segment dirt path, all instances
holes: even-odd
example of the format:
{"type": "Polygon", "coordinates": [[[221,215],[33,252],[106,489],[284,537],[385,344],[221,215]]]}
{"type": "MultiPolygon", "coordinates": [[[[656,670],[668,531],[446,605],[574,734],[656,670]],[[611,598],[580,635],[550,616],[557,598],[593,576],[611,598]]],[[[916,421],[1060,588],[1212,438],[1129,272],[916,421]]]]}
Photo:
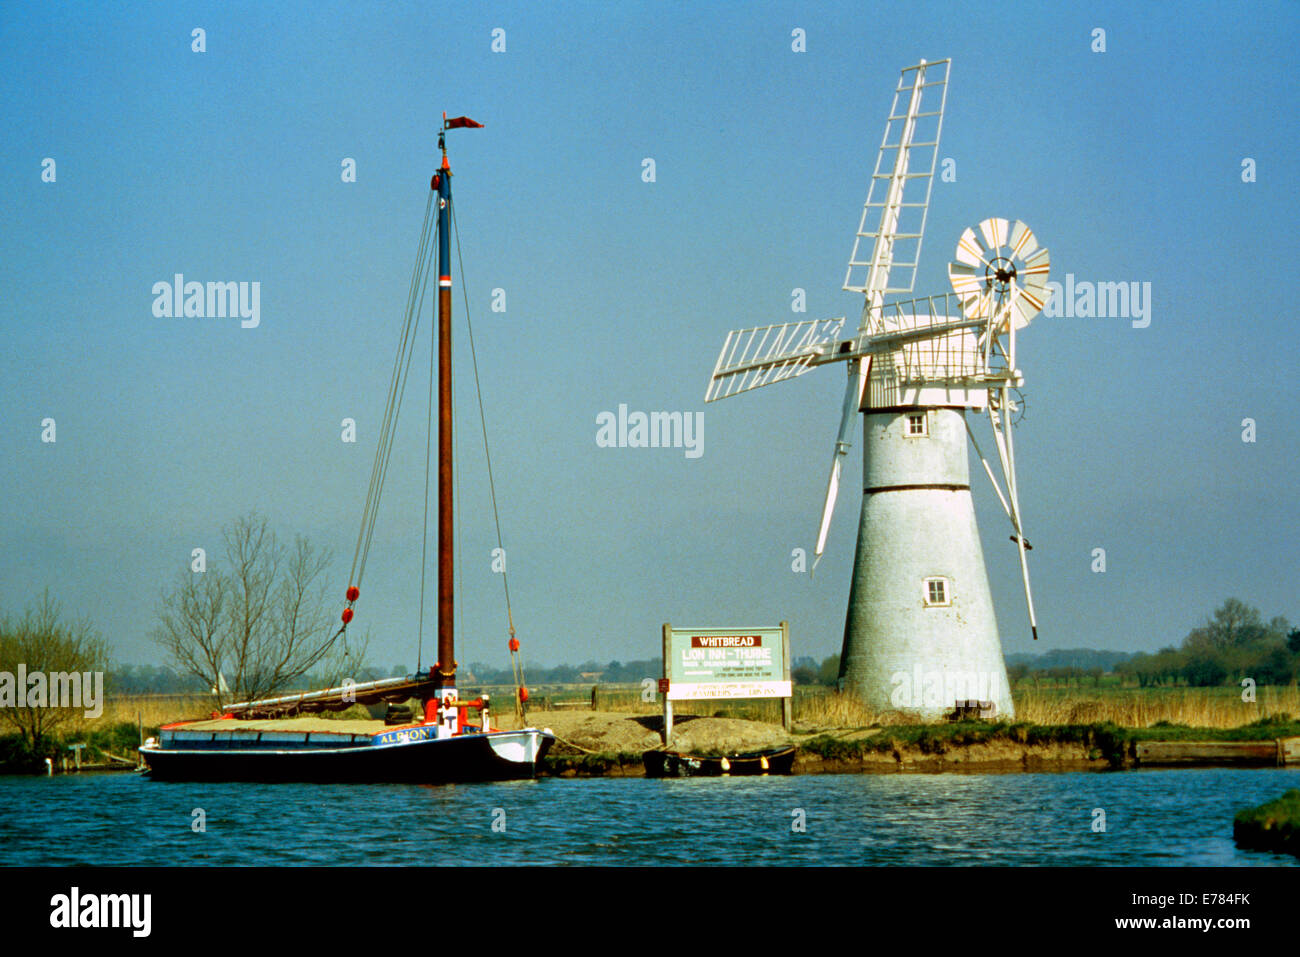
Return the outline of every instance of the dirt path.
{"type": "MultiPolygon", "coordinates": [[[[606,754],[637,754],[661,746],[662,717],[657,715],[638,715],[616,712],[574,711],[530,712],[528,724],[535,726],[550,728],[560,740],[584,750],[606,754]]],[[[673,749],[691,752],[730,752],[775,747],[789,743],[791,739],[779,725],[729,718],[683,716],[675,719],[673,749]]],[[[561,754],[566,750],[558,744],[554,753],[561,754]]]]}

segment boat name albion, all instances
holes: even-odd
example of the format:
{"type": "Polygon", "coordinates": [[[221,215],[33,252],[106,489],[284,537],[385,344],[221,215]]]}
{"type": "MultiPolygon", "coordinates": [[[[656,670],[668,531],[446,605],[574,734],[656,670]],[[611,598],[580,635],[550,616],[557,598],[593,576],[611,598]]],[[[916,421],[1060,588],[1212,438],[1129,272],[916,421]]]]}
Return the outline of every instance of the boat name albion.
{"type": "Polygon", "coordinates": [[[152,293],[155,297],[152,308],[153,316],[160,318],[213,318],[240,317],[242,328],[256,328],[260,323],[260,281],[240,281],[210,282],[185,281],[182,273],[176,273],[172,282],[160,281],[153,284],[152,293]]]}
{"type": "Polygon", "coordinates": [[[378,743],[383,745],[396,744],[407,744],[417,741],[427,740],[436,736],[436,726],[427,725],[385,733],[379,737],[378,743]]]}

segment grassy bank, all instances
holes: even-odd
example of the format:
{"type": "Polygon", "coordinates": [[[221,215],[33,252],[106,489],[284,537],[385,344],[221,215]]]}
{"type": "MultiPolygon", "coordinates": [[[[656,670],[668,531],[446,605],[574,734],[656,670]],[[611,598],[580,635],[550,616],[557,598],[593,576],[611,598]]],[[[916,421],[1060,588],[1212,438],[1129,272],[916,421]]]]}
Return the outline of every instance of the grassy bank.
{"type": "MultiPolygon", "coordinates": [[[[925,724],[896,714],[876,714],[857,699],[822,687],[795,686],[792,741],[800,748],[801,768],[826,770],[897,765],[989,764],[1037,761],[1074,762],[1082,766],[1127,766],[1139,741],[1263,741],[1300,735],[1300,694],[1295,687],[1259,687],[1255,702],[1242,702],[1240,688],[1123,688],[1116,685],[1025,685],[1015,687],[1015,721],[925,724]]],[[[537,687],[529,704],[529,723],[559,726],[568,716],[586,722],[586,716],[632,718],[641,725],[623,737],[597,736],[569,755],[557,748],[557,768],[579,774],[635,773],[641,750],[656,746],[655,734],[641,740],[661,712],[661,704],[643,700],[640,686],[587,685],[537,687]]],[[[189,695],[109,696],[100,717],[65,727],[36,753],[28,753],[16,736],[0,737],[0,773],[42,771],[47,755],[59,767],[70,743],[84,742],[83,762],[106,761],[105,752],[134,759],[142,724],[145,737],[157,734],[159,725],[182,718],[205,718],[212,708],[209,697],[189,695]]],[[[673,706],[680,725],[697,718],[741,719],[780,732],[780,702],[775,700],[728,702],[680,702],[673,706]]],[[[498,721],[511,726],[511,687],[489,687],[498,721]]],[[[704,737],[689,747],[702,753],[732,749],[734,742],[704,737]]],[[[367,717],[360,706],[335,717],[367,717]]]]}
{"type": "MultiPolygon", "coordinates": [[[[48,756],[57,770],[61,769],[64,758],[68,759],[70,767],[74,762],[73,753],[67,749],[69,745],[80,743],[86,745],[81,754],[81,765],[101,765],[116,764],[109,755],[136,761],[140,730],[135,722],[119,722],[111,724],[98,723],[93,727],[76,731],[59,733],[44,737],[36,748],[31,748],[18,734],[0,735],[0,773],[45,773],[45,761],[48,756]]],[[[158,727],[145,727],[145,735],[157,735],[158,727]]]]}
{"type": "Polygon", "coordinates": [[[858,762],[870,756],[891,755],[899,762],[912,758],[941,758],[980,746],[1011,745],[1010,752],[1054,751],[1061,756],[1073,753],[1080,760],[1104,762],[1111,767],[1127,767],[1134,761],[1136,744],[1143,741],[1251,741],[1300,736],[1300,723],[1287,715],[1278,715],[1235,728],[1201,727],[1163,723],[1147,728],[1126,728],[1111,722],[1084,724],[1041,724],[1030,722],[989,722],[967,721],[943,724],[892,726],[864,736],[849,737],[834,733],[822,733],[799,743],[800,751],[826,760],[858,762]]]}
{"type": "MultiPolygon", "coordinates": [[[[1027,722],[960,722],[794,731],[790,736],[779,735],[779,726],[724,719],[683,719],[674,749],[696,754],[734,753],[787,743],[796,746],[795,768],[798,773],[975,770],[979,771],[1118,769],[1147,763],[1149,757],[1139,757],[1139,745],[1149,742],[1264,741],[1300,736],[1300,722],[1281,715],[1236,728],[1201,728],[1164,723],[1150,728],[1125,728],[1112,723],[1050,725],[1027,722]],[[722,726],[726,726],[733,740],[722,742],[722,726]]],[[[659,723],[650,717],[586,711],[535,714],[532,720],[541,725],[553,724],[561,740],[545,761],[544,773],[566,776],[639,776],[642,772],[640,752],[659,746],[659,723]]]]}
{"type": "Polygon", "coordinates": [[[1242,810],[1235,816],[1233,832],[1235,842],[1241,847],[1249,849],[1278,851],[1300,856],[1300,790],[1291,789],[1277,799],[1258,807],[1242,810]]]}
{"type": "MultiPolygon", "coordinates": [[[[1212,688],[1150,688],[1122,687],[1115,683],[1054,683],[1027,681],[1014,686],[1015,721],[1038,725],[1114,724],[1122,727],[1145,728],[1160,725],[1182,725],[1204,729],[1234,729],[1279,713],[1300,715],[1300,690],[1295,686],[1265,686],[1256,689],[1256,700],[1243,703],[1241,689],[1229,686],[1212,688]]],[[[831,729],[879,727],[922,723],[899,715],[873,712],[855,698],[821,686],[795,686],[792,717],[798,726],[831,729]]],[[[659,714],[662,704],[643,701],[640,687],[625,685],[549,686],[536,690],[530,709],[540,711],[590,706],[593,710],[640,714],[659,714]]],[[[709,702],[676,702],[673,709],[676,714],[720,716],[770,722],[782,720],[779,700],[751,700],[731,703],[709,702]]]]}
{"type": "Polygon", "coordinates": [[[850,738],[832,734],[821,734],[800,744],[800,752],[833,762],[856,762],[869,756],[888,755],[901,762],[909,756],[939,758],[973,746],[1008,745],[1036,748],[1063,745],[1074,746],[1083,760],[1093,761],[1104,760],[1112,766],[1123,766],[1131,756],[1132,732],[1112,724],[1045,726],[1026,723],[968,721],[941,725],[919,725],[888,728],[866,737],[850,738]]]}

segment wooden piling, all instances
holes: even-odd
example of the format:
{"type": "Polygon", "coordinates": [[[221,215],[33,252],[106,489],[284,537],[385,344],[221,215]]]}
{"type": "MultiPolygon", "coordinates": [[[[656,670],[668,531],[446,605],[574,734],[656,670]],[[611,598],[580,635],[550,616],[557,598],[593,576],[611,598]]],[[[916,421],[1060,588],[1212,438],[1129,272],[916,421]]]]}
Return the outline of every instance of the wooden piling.
{"type": "MultiPolygon", "coordinates": [[[[1149,766],[1209,765],[1232,766],[1278,766],[1285,763],[1286,751],[1282,739],[1254,741],[1138,741],[1135,748],[1137,764],[1149,766]]],[[[1300,760],[1298,753],[1294,760],[1300,760]]]]}

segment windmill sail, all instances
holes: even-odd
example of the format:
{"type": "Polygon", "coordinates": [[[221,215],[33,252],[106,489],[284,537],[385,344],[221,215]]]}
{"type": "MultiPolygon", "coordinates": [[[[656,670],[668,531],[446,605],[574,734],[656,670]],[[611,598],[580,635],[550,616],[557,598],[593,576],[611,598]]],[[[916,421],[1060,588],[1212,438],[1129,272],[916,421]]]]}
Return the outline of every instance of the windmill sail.
{"type": "Polygon", "coordinates": [[[843,403],[840,428],[833,457],[826,497],[823,508],[815,547],[813,569],[817,566],[824,551],[838,493],[843,460],[851,446],[851,432],[856,421],[862,398],[862,389],[867,379],[872,359],[869,355],[863,359],[850,364],[848,372],[848,381],[843,403]]]}
{"type": "Polygon", "coordinates": [[[815,360],[829,356],[846,318],[841,317],[836,319],[802,321],[733,331],[729,333],[718,356],[705,398],[706,403],[802,375],[815,360]]]}
{"type": "MultiPolygon", "coordinates": [[[[860,330],[870,333],[884,333],[883,297],[888,293],[913,291],[942,125],[950,61],[945,59],[931,64],[924,62],[901,70],[846,273],[844,289],[866,294],[860,330]],[[861,258],[867,247],[871,257],[861,258]]],[[[814,569],[824,551],[838,491],[842,460],[851,446],[851,434],[872,367],[871,357],[851,363],[839,434],[834,448],[829,482],[815,546],[814,569]]],[[[898,332],[901,327],[895,323],[889,331],[898,332]]]]}
{"type": "Polygon", "coordinates": [[[843,289],[868,294],[869,306],[877,306],[883,294],[908,293],[913,290],[934,174],[945,106],[950,60],[945,59],[928,63],[924,61],[901,71],[849,261],[843,289]]]}

